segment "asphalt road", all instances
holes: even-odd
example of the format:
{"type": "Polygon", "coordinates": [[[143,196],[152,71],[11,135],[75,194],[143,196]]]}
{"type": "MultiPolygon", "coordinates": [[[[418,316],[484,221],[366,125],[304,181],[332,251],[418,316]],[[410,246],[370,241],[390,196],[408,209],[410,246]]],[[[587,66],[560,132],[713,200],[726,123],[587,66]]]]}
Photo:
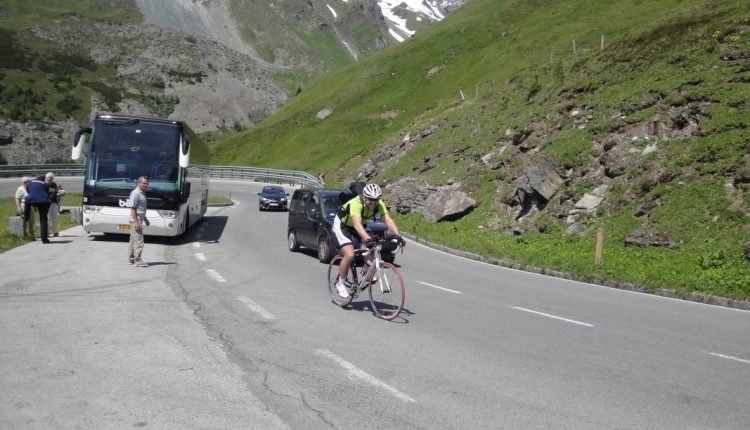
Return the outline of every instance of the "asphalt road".
{"type": "MultiPolygon", "coordinates": [[[[333,306],[326,290],[326,269],[311,252],[289,253],[286,244],[286,213],[257,211],[258,184],[213,180],[211,194],[231,195],[238,205],[210,209],[209,216],[180,241],[147,240],[144,258],[153,265],[142,270],[125,264],[126,241],[87,237],[80,228],[70,229],[53,245],[30,244],[0,255],[0,330],[4,335],[0,357],[0,415],[10,428],[98,427],[221,428],[406,428],[443,429],[554,428],[745,429],[750,427],[750,334],[750,312],[646,295],[521,272],[459,258],[410,242],[396,260],[407,283],[406,311],[394,323],[376,319],[365,297],[360,297],[349,310],[333,306]],[[32,266],[35,258],[47,264],[32,266]]],[[[0,193],[6,196],[6,181],[0,181],[0,193]]],[[[73,181],[63,182],[73,192],[73,181]]]]}

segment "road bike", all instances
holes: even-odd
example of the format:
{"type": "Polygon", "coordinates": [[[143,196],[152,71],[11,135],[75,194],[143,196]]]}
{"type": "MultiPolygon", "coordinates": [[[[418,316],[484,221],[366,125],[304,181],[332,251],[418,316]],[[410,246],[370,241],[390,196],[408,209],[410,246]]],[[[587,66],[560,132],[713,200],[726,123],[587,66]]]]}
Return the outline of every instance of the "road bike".
{"type": "Polygon", "coordinates": [[[355,251],[355,261],[357,256],[366,257],[373,252],[374,258],[371,264],[363,266],[364,273],[359,275],[353,260],[350,270],[350,274],[347,276],[349,297],[345,298],[340,296],[336,287],[339,276],[339,264],[342,258],[340,254],[333,257],[329,264],[328,271],[328,287],[331,298],[336,305],[343,307],[349,306],[361,291],[368,290],[370,303],[373,311],[379,318],[386,320],[392,320],[398,317],[404,307],[405,299],[405,289],[403,279],[398,269],[392,264],[382,260],[381,255],[381,249],[388,239],[381,237],[375,237],[371,248],[362,249],[355,251]]]}

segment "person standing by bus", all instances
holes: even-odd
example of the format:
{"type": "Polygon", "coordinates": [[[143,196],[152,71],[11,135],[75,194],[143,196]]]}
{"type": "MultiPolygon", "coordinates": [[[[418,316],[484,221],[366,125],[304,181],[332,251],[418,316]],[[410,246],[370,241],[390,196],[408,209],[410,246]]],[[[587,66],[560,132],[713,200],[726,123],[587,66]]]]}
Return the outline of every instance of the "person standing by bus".
{"type": "Polygon", "coordinates": [[[44,180],[44,174],[35,179],[30,181],[27,188],[28,194],[26,198],[25,215],[29,222],[33,222],[33,216],[31,212],[32,207],[36,209],[39,214],[41,235],[41,239],[42,243],[49,243],[48,234],[48,213],[50,206],[50,201],[49,197],[48,186],[44,180]]]}
{"type": "Polygon", "coordinates": [[[128,249],[128,256],[129,264],[139,267],[146,267],[149,265],[142,260],[142,252],[144,247],[143,224],[150,225],[150,222],[146,216],[147,206],[147,198],[145,192],[149,184],[149,180],[147,176],[141,176],[138,180],[137,186],[130,194],[129,200],[130,206],[130,237],[128,249]]]}
{"type": "Polygon", "coordinates": [[[48,187],[50,206],[48,218],[52,228],[53,236],[59,236],[59,210],[60,210],[58,185],[54,181],[54,175],[51,171],[45,174],[45,181],[48,187]]]}

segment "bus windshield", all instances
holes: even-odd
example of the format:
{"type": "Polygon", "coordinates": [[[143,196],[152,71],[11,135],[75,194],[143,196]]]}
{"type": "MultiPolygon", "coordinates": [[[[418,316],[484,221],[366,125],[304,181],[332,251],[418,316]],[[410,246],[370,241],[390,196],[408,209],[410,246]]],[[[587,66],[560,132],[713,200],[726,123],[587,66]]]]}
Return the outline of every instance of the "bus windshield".
{"type": "Polygon", "coordinates": [[[178,164],[180,129],[177,125],[173,126],[156,125],[137,121],[117,121],[98,119],[92,138],[88,167],[88,179],[87,186],[102,189],[132,189],[140,176],[149,176],[150,188],[162,191],[177,191],[181,179],[178,164]]]}

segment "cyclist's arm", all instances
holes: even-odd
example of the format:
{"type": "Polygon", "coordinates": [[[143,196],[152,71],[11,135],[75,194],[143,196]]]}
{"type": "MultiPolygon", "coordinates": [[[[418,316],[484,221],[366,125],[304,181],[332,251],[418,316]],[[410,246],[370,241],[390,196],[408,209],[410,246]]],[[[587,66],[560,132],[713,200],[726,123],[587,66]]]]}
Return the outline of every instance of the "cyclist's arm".
{"type": "Polygon", "coordinates": [[[389,228],[395,235],[400,236],[400,233],[398,228],[395,222],[390,216],[387,212],[383,216],[383,218],[386,224],[389,228]]]}
{"type": "Polygon", "coordinates": [[[371,236],[368,234],[363,225],[361,216],[356,216],[352,215],[351,217],[355,231],[357,232],[363,242],[365,242],[371,239],[371,236]]]}

